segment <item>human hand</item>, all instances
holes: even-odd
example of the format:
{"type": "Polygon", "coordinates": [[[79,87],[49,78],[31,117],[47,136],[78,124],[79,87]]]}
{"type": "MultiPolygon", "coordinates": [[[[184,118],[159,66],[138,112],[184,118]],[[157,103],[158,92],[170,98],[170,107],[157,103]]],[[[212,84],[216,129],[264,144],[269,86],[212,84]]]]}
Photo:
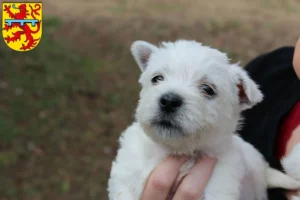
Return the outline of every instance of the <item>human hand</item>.
{"type": "MultiPolygon", "coordinates": [[[[142,196],[142,200],[166,200],[169,194],[170,190],[177,178],[179,171],[181,167],[188,158],[182,157],[178,157],[170,156],[165,160],[153,171],[148,180],[144,189],[142,196]]],[[[186,175],[180,183],[176,190],[172,200],[187,200],[185,199],[194,200],[199,200],[212,174],[214,168],[216,164],[216,158],[204,158],[197,161],[193,167],[188,175],[186,175]]]]}
{"type": "Polygon", "coordinates": [[[294,57],[293,61],[293,65],[296,73],[299,78],[300,78],[300,38],[299,38],[297,43],[295,47],[294,57]]]}

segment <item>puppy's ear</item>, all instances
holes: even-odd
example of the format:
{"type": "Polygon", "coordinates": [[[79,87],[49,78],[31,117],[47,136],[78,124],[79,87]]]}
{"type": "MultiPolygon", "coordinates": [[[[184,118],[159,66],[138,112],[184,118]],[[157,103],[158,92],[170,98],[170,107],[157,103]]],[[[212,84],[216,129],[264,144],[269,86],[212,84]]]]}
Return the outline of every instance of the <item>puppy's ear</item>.
{"type": "Polygon", "coordinates": [[[147,67],[149,59],[152,53],[158,49],[157,47],[147,42],[143,41],[135,41],[131,46],[131,52],[134,58],[139,66],[141,70],[141,71],[145,71],[146,67],[147,67]]]}
{"type": "Polygon", "coordinates": [[[252,107],[263,100],[263,95],[258,86],[249,76],[246,71],[241,68],[238,64],[236,64],[230,66],[230,71],[237,89],[237,91],[239,102],[241,106],[241,109],[244,110],[248,109],[252,107]]]}

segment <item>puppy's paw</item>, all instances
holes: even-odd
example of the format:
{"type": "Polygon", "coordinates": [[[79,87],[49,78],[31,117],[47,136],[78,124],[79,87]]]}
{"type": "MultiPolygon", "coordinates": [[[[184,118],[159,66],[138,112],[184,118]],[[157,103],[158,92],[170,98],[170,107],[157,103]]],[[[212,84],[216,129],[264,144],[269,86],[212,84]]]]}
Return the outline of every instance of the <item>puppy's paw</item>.
{"type": "Polygon", "coordinates": [[[292,150],[290,154],[282,159],[281,162],[284,168],[286,173],[293,178],[300,182],[300,147],[300,143],[298,143],[292,150]]]}
{"type": "Polygon", "coordinates": [[[292,195],[291,200],[300,200],[300,196],[296,197],[297,196],[293,196],[292,195]]]}

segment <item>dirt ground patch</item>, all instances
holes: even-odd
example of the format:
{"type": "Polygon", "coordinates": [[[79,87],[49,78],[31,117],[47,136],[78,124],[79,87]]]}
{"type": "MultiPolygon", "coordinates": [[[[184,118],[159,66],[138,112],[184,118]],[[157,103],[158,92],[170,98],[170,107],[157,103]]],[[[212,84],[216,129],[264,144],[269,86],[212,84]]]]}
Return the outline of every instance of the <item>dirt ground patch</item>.
{"type": "MultiPolygon", "coordinates": [[[[116,34],[120,37],[124,38],[123,42],[130,42],[138,38],[142,38],[148,33],[150,40],[160,34],[166,36],[159,38],[167,40],[187,37],[201,40],[205,43],[224,47],[230,50],[240,49],[248,54],[250,58],[263,51],[285,45],[293,45],[299,36],[300,30],[300,2],[297,0],[256,0],[252,1],[242,0],[233,0],[225,1],[213,0],[208,3],[207,1],[179,0],[172,1],[168,0],[103,0],[99,1],[95,0],[84,1],[80,0],[66,0],[62,1],[52,0],[44,1],[46,14],[59,16],[66,21],[82,21],[87,24],[89,28],[83,29],[78,26],[71,28],[74,35],[77,32],[84,32],[92,28],[98,31],[110,34],[116,34]],[[165,24],[169,27],[177,28],[175,37],[171,35],[163,24],[165,24]],[[218,32],[224,35],[221,42],[213,33],[218,32]],[[157,30],[150,29],[153,24],[157,25],[157,30]],[[205,36],[197,35],[201,28],[201,34],[208,34],[205,36]],[[240,34],[231,33],[236,29],[240,34]],[[207,40],[206,36],[211,37],[213,40],[207,40]],[[183,29],[193,29],[193,31],[188,31],[183,29]],[[125,32],[126,36],[121,36],[125,32]]],[[[100,41],[92,44],[99,45],[100,41]]]]}
{"type": "Polygon", "coordinates": [[[15,136],[7,140],[1,137],[0,148],[0,193],[0,200],[56,200],[107,199],[106,186],[112,159],[114,158],[118,146],[117,140],[122,130],[132,121],[139,90],[138,81],[139,71],[130,54],[129,47],[134,40],[141,39],[156,43],[162,40],[174,40],[179,38],[194,39],[227,52],[234,62],[240,60],[245,63],[257,55],[281,46],[294,45],[300,34],[300,2],[296,0],[258,0],[248,1],[233,0],[225,1],[213,0],[209,1],[175,0],[70,0],[44,0],[44,11],[47,18],[44,28],[44,35],[39,48],[31,54],[18,54],[2,49],[5,45],[0,44],[0,65],[13,67],[5,68],[4,73],[0,75],[0,109],[4,114],[0,121],[1,130],[11,134],[18,132],[15,136]]]}
{"type": "Polygon", "coordinates": [[[222,21],[226,20],[251,21],[262,21],[266,20],[269,22],[273,21],[277,23],[282,22],[288,22],[292,23],[298,21],[299,23],[299,12],[300,10],[299,1],[295,0],[255,0],[251,1],[243,0],[227,0],[229,1],[212,0],[208,2],[201,0],[197,1],[189,0],[104,0],[99,1],[95,0],[81,1],[83,0],[66,0],[62,1],[54,0],[45,0],[46,6],[51,5],[54,9],[46,9],[45,11],[49,14],[53,14],[65,17],[88,18],[88,20],[94,19],[99,17],[122,18],[129,18],[138,16],[142,17],[146,16],[154,18],[158,20],[169,20],[175,23],[188,24],[195,22],[195,21],[211,19],[222,21]]]}

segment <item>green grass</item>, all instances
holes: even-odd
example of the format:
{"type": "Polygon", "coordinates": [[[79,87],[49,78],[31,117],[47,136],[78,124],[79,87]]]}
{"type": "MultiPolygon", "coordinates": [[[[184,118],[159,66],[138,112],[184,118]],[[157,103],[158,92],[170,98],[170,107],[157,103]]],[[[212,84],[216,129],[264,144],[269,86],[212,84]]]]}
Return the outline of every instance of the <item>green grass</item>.
{"type": "MultiPolygon", "coordinates": [[[[76,103],[79,95],[83,96],[96,93],[95,80],[98,70],[101,66],[100,62],[91,60],[77,53],[74,49],[70,48],[67,41],[59,40],[54,37],[61,24],[59,20],[54,18],[44,20],[44,27],[42,39],[39,45],[34,49],[28,52],[16,52],[9,49],[2,40],[0,51],[0,61],[2,69],[0,96],[0,171],[0,199],[29,199],[41,195],[51,183],[50,177],[55,175],[48,174],[45,178],[47,183],[38,184],[39,181],[46,182],[38,176],[34,176],[28,180],[24,179],[18,172],[30,162],[34,154],[41,156],[50,155],[51,151],[56,152],[66,144],[66,138],[69,137],[72,131],[79,136],[81,126],[80,119],[81,118],[80,107],[76,103]],[[17,183],[19,178],[23,184],[17,183]],[[45,187],[43,192],[40,187],[45,187]]],[[[55,167],[53,158],[43,158],[41,162],[33,166],[23,173],[34,174],[39,167],[47,168],[47,165],[55,167]]],[[[70,188],[68,181],[60,180],[55,180],[57,190],[63,193],[68,192],[70,188]]]]}
{"type": "Polygon", "coordinates": [[[1,92],[5,95],[1,97],[1,114],[0,124],[1,130],[0,143],[5,143],[10,141],[17,135],[24,131],[33,133],[41,126],[48,120],[41,120],[42,116],[38,119],[38,114],[43,115],[41,112],[47,113],[52,112],[64,103],[64,97],[79,90],[90,90],[93,83],[93,76],[98,66],[96,62],[91,61],[78,55],[72,48],[68,49],[65,45],[54,40],[52,36],[59,27],[60,23],[57,19],[45,19],[44,24],[43,36],[39,45],[31,51],[27,52],[15,52],[8,49],[5,45],[1,46],[2,50],[0,56],[0,62],[4,69],[3,73],[4,79],[2,83],[9,85],[1,92]],[[39,125],[35,125],[30,121],[40,120],[39,125]]]}

